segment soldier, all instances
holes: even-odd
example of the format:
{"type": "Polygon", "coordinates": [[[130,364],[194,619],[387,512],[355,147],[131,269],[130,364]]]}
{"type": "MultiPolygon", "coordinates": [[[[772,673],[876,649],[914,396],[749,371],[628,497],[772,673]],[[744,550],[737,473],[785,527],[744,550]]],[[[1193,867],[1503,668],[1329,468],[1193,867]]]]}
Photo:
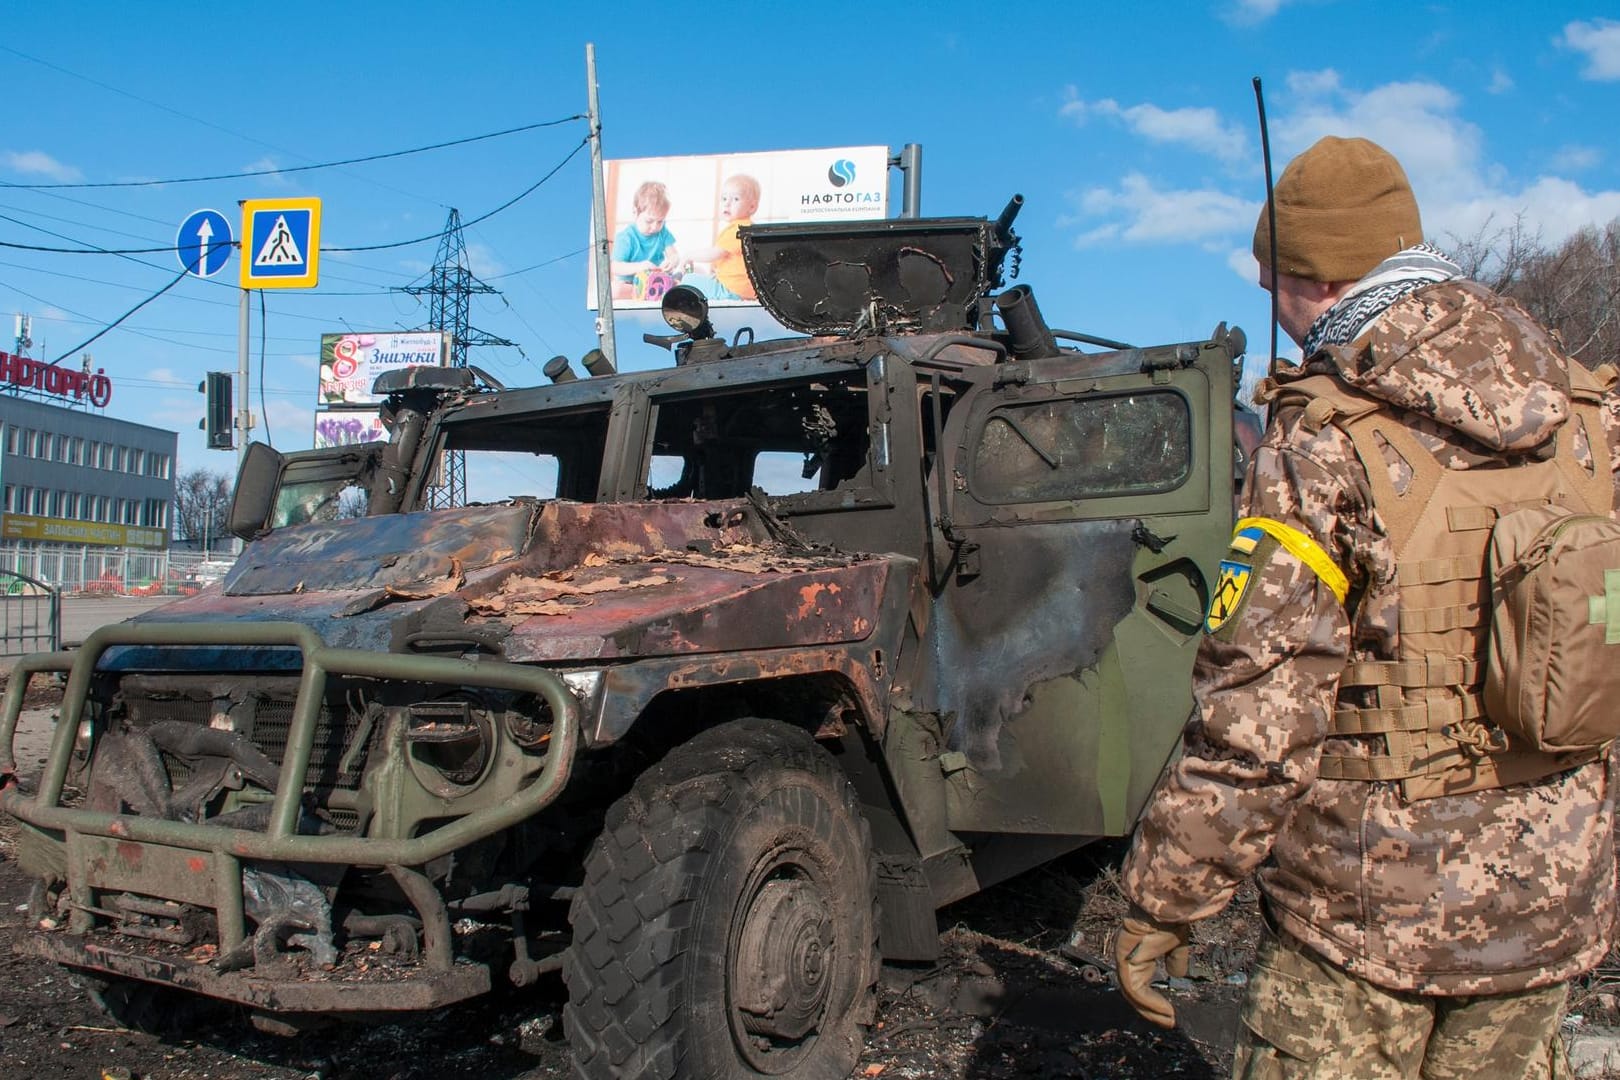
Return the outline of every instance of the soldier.
{"type": "Polygon", "coordinates": [[[1497,516],[1528,502],[1610,513],[1620,446],[1611,372],[1589,374],[1516,304],[1471,281],[1422,238],[1418,207],[1400,164],[1371,141],[1328,137],[1292,161],[1276,185],[1277,272],[1270,267],[1270,226],[1263,210],[1253,239],[1262,287],[1276,291],[1280,325],[1303,349],[1303,367],[1275,373],[1261,392],[1274,406],[1270,427],[1254,457],[1195,672],[1197,706],[1184,735],[1184,748],[1143,815],[1122,878],[1132,908],[1116,941],[1121,991],[1154,1024],[1174,1026],[1173,1005],[1150,985],[1156,960],[1184,975],[1189,924],[1218,913],[1256,870],[1267,924],[1243,1012],[1234,1077],[1544,1077],[1565,1075],[1558,1030],[1568,980],[1604,957],[1614,905],[1613,801],[1605,746],[1562,755],[1512,745],[1480,704],[1489,615],[1483,554],[1497,516]]]}

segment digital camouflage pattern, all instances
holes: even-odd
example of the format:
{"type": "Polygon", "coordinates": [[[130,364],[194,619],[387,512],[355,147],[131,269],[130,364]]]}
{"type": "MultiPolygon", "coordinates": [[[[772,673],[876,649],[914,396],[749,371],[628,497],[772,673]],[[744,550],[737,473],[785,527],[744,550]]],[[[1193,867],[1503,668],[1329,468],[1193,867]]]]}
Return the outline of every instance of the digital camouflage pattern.
{"type": "Polygon", "coordinates": [[[1565,1080],[1570,1074],[1557,1031],[1567,992],[1565,984],[1493,996],[1438,997],[1386,990],[1350,976],[1315,957],[1290,938],[1268,935],[1261,942],[1244,1009],[1232,1074],[1238,1080],[1400,1080],[1420,1076],[1425,1080],[1477,1080],[1480,1076],[1508,1080],[1565,1080]]]}
{"type": "MultiPolygon", "coordinates": [[[[1354,623],[1319,576],[1279,547],[1258,548],[1237,615],[1204,640],[1195,672],[1198,707],[1184,735],[1184,751],[1145,811],[1125,866],[1124,891],[1150,915],[1167,923],[1191,922],[1219,912],[1242,881],[1255,872],[1279,926],[1329,961],[1386,989],[1444,995],[1496,994],[1559,984],[1603,956],[1614,909],[1613,789],[1604,760],[1530,784],[1403,803],[1397,783],[1318,779],[1322,751],[1363,757],[1382,745],[1381,737],[1328,737],[1339,676],[1348,659],[1389,661],[1398,655],[1399,628],[1393,551],[1371,502],[1366,473],[1345,433],[1330,423],[1312,431],[1296,405],[1278,410],[1251,465],[1240,516],[1271,518],[1314,537],[1350,579],[1354,623]]],[[[1301,374],[1334,373],[1371,395],[1411,410],[1411,429],[1448,469],[1490,466],[1540,444],[1571,415],[1563,359],[1555,341],[1515,305],[1470,282],[1450,282],[1421,289],[1393,305],[1357,342],[1312,357],[1301,374]]],[[[1620,463],[1620,412],[1611,398],[1604,407],[1604,436],[1620,463]]],[[[1390,471],[1398,491],[1411,477],[1396,464],[1390,471]]]]}

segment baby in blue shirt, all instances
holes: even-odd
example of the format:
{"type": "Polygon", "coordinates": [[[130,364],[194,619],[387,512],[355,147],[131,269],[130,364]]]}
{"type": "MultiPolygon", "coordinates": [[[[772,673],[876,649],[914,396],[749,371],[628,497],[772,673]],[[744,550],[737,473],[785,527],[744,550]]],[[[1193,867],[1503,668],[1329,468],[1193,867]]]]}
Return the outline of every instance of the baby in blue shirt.
{"type": "Polygon", "coordinates": [[[614,278],[612,294],[615,299],[639,299],[638,276],[644,281],[655,271],[670,272],[681,262],[675,239],[665,223],[671,205],[665,184],[657,181],[645,181],[636,189],[633,200],[634,218],[615,235],[610,268],[614,278]]]}

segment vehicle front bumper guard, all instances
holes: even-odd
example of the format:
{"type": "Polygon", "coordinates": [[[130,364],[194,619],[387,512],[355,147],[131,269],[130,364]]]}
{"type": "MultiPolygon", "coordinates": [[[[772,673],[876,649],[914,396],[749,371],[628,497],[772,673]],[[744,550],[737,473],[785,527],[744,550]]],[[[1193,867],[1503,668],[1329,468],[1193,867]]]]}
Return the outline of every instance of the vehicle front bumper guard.
{"type": "MultiPolygon", "coordinates": [[[[451,975],[453,964],[448,915],[441,895],[415,868],[530,818],[555,800],[568,782],[579,741],[579,707],[561,678],[548,670],[486,659],[474,661],[327,647],[315,632],[295,622],[109,625],[93,632],[77,651],[29,655],[15,664],[0,710],[0,808],[37,830],[59,833],[69,852],[68,886],[76,917],[70,925],[81,932],[91,928],[92,886],[86,864],[90,847],[105,850],[109,840],[139,860],[184,870],[190,895],[211,898],[216,915],[222,955],[246,939],[242,877],[243,859],[385,868],[423,920],[423,966],[441,976],[451,975]],[[61,797],[96,665],[108,650],[122,646],[298,648],[303,664],[291,725],[266,832],[156,819],[62,806],[61,797]],[[298,835],[297,826],[305,781],[329,674],[400,681],[491,688],[539,695],[552,711],[553,729],[546,757],[534,782],[508,801],[472,813],[421,836],[406,838],[298,835]],[[13,741],[26,690],[33,674],[68,672],[61,713],[37,793],[29,798],[16,786],[13,741]]],[[[66,956],[60,941],[53,948],[30,950],[70,963],[137,975],[136,969],[95,958],[108,950],[85,947],[66,956]]],[[[241,1000],[222,984],[203,992],[241,1000]]]]}

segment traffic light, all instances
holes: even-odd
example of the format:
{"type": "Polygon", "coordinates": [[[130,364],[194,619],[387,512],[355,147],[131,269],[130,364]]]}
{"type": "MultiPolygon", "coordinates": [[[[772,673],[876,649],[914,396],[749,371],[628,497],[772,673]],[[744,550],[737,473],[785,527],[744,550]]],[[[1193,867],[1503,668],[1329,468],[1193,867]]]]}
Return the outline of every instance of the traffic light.
{"type": "Polygon", "coordinates": [[[198,391],[206,395],[205,417],[198,426],[206,432],[206,444],[209,449],[234,450],[232,415],[233,376],[225,372],[208,372],[204,382],[199,384],[198,391]]]}

